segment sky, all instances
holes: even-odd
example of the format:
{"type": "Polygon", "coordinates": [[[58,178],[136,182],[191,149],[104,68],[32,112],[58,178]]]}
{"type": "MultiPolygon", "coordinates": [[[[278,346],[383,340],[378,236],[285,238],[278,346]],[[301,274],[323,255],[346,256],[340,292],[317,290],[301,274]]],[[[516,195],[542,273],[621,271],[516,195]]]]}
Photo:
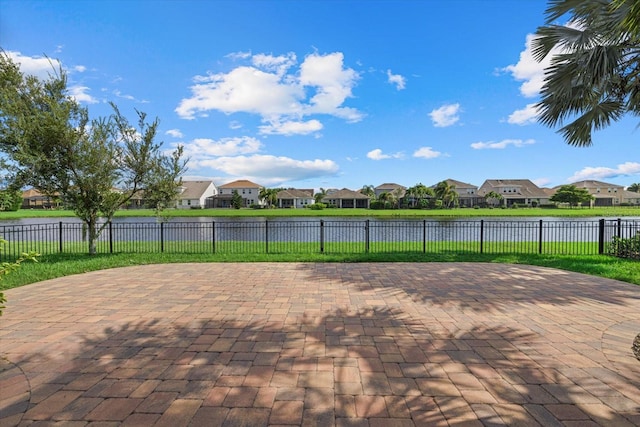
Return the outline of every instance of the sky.
{"type": "Polygon", "coordinates": [[[396,183],[408,187],[421,183],[429,186],[448,178],[480,186],[487,179],[529,179],[544,188],[590,179],[626,186],[640,181],[640,129],[636,118],[628,117],[595,134],[592,147],[571,147],[555,130],[536,123],[534,103],[538,102],[545,64],[532,59],[529,48],[536,29],[545,23],[546,0],[297,0],[170,1],[156,0],[44,1],[0,0],[0,46],[25,72],[45,79],[54,67],[62,67],[68,75],[68,91],[96,117],[111,115],[110,101],[135,124],[138,110],[160,121],[157,140],[168,153],[181,144],[189,160],[184,180],[211,179],[218,185],[245,178],[267,187],[360,189],[365,185],[396,183]]]}

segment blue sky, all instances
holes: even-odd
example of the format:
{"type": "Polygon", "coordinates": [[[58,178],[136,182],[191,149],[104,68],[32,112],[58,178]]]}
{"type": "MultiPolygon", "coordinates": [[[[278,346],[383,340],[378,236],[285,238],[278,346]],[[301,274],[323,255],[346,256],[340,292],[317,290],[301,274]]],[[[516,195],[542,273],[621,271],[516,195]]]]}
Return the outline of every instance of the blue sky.
{"type": "Polygon", "coordinates": [[[410,186],[420,183],[432,185],[448,177],[480,186],[487,179],[530,179],[541,186],[555,186],[589,178],[626,186],[640,181],[639,125],[630,116],[595,135],[593,147],[579,148],[566,145],[556,131],[535,123],[533,104],[537,101],[544,66],[531,59],[528,48],[532,35],[544,21],[545,0],[452,0],[204,1],[54,1],[0,0],[0,45],[26,72],[45,77],[52,68],[46,56],[68,71],[70,93],[88,107],[92,116],[109,115],[111,100],[134,122],[136,108],[161,121],[158,139],[168,151],[181,143],[190,157],[186,179],[207,178],[219,185],[237,179],[249,179],[266,187],[352,188],[392,182],[410,186]]]}

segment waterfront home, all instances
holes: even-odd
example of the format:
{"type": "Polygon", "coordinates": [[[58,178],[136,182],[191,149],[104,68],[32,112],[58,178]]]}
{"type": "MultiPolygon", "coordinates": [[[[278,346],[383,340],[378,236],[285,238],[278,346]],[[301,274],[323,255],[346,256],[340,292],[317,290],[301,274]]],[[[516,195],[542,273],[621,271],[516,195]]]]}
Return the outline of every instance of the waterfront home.
{"type": "Polygon", "coordinates": [[[248,207],[255,205],[262,206],[264,203],[259,196],[262,186],[251,181],[247,180],[238,180],[218,186],[218,193],[214,196],[208,198],[206,207],[211,208],[215,208],[232,207],[231,203],[234,190],[242,197],[242,207],[248,207]]]}
{"type": "Polygon", "coordinates": [[[177,199],[176,207],[179,209],[201,209],[206,207],[206,202],[207,198],[215,196],[217,193],[216,187],[212,181],[183,181],[179,190],[180,192],[177,199]]]}
{"type": "Polygon", "coordinates": [[[503,205],[509,207],[515,204],[522,205],[531,206],[535,204],[540,205],[549,203],[549,199],[553,193],[548,189],[544,189],[540,188],[531,181],[527,179],[491,179],[485,181],[478,190],[478,196],[485,197],[488,193],[493,192],[501,195],[503,199],[502,202],[503,205]]]}
{"type": "Polygon", "coordinates": [[[280,208],[304,208],[313,204],[314,202],[314,189],[294,189],[292,188],[279,191],[277,195],[277,206],[280,208]]]}
{"type": "Polygon", "coordinates": [[[336,191],[326,195],[322,202],[340,208],[369,208],[370,204],[370,198],[362,193],[344,188],[344,189],[336,191]]]}

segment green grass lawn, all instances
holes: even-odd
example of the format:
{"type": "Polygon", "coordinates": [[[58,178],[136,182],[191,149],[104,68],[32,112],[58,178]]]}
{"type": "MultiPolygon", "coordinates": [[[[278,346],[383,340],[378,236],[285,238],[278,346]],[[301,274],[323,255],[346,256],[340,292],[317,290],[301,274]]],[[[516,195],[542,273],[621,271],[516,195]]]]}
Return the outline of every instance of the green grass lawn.
{"type": "Polygon", "coordinates": [[[205,254],[176,254],[140,253],[100,254],[93,256],[82,254],[57,254],[42,256],[37,263],[30,262],[24,263],[19,270],[8,275],[0,282],[0,289],[7,289],[49,279],[97,270],[128,266],[160,263],[209,262],[425,262],[478,262],[524,264],[556,268],[619,280],[640,285],[640,263],[636,261],[621,259],[604,255],[575,255],[501,254],[456,253],[443,251],[439,253],[403,252],[368,253],[299,253],[295,254],[233,253],[205,254]]]}
{"type": "MultiPolygon", "coordinates": [[[[353,209],[325,209],[321,210],[299,209],[199,209],[184,210],[172,209],[163,212],[166,217],[372,217],[411,218],[448,217],[452,218],[495,217],[617,217],[640,216],[640,207],[597,207],[593,208],[563,208],[551,209],[539,208],[491,209],[487,208],[477,209],[468,208],[423,210],[409,209],[387,210],[353,209]]],[[[16,212],[0,212],[0,219],[41,218],[75,217],[72,211],[58,210],[34,210],[20,210],[16,212]]],[[[117,212],[116,217],[155,217],[154,211],[149,209],[138,209],[136,210],[121,210],[117,212]]]]}

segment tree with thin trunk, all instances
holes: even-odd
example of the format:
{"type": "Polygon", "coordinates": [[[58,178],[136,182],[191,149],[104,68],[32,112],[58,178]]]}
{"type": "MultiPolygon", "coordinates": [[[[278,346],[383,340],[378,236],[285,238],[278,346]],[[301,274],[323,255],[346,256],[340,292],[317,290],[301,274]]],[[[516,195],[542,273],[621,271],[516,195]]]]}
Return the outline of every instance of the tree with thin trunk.
{"type": "Polygon", "coordinates": [[[112,103],[113,114],[107,118],[90,119],[88,111],[68,94],[65,73],[62,69],[45,80],[23,74],[5,53],[0,52],[0,152],[4,153],[12,185],[16,187],[31,186],[50,197],[57,197],[80,218],[87,233],[89,254],[96,254],[96,243],[102,231],[110,222],[118,209],[129,202],[134,195],[143,194],[145,200],[159,212],[175,203],[181,183],[180,177],[186,165],[180,146],[168,156],[161,152],[161,143],[155,142],[159,121],[148,123],[145,113],[138,112],[138,127],[134,128],[112,103]]]}
{"type": "Polygon", "coordinates": [[[448,208],[454,207],[457,203],[459,196],[455,190],[455,186],[450,184],[446,181],[442,181],[438,183],[437,182],[434,192],[436,199],[441,201],[443,207],[448,208]]]}
{"type": "Polygon", "coordinates": [[[498,206],[503,201],[504,197],[500,194],[494,191],[490,191],[484,196],[485,200],[489,206],[498,206]]]}
{"type": "Polygon", "coordinates": [[[323,201],[327,194],[327,190],[323,188],[318,189],[320,190],[319,192],[315,193],[314,198],[314,202],[317,203],[322,203],[322,199],[323,201]]]}
{"type": "Polygon", "coordinates": [[[375,198],[375,190],[373,185],[365,185],[358,191],[362,194],[367,196],[372,199],[375,198]]]}
{"type": "Polygon", "coordinates": [[[533,47],[533,56],[540,61],[551,54],[550,66],[545,70],[545,78],[541,93],[541,101],[537,104],[539,121],[550,127],[561,126],[559,132],[568,144],[583,147],[592,145],[592,131],[603,129],[628,114],[635,116],[640,116],[640,3],[636,0],[550,0],[546,15],[546,24],[538,28],[533,47]],[[567,15],[571,16],[567,25],[557,25],[558,20],[567,15]]]}

